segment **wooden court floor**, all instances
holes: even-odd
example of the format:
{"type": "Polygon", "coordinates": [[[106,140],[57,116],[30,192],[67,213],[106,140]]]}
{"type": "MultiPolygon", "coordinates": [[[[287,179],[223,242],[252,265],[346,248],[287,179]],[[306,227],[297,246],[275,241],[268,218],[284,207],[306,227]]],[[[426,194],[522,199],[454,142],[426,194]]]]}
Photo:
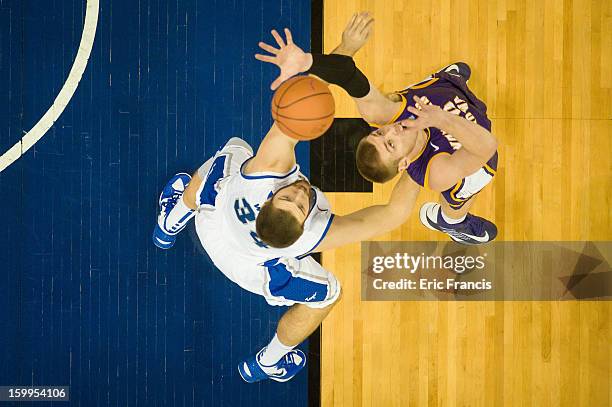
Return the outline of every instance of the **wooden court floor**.
{"type": "MultiPolygon", "coordinates": [[[[400,89],[453,61],[468,61],[473,70],[470,86],[487,104],[494,131],[500,142],[500,162],[496,179],[480,196],[472,211],[495,221],[500,230],[499,241],[612,240],[612,2],[601,0],[410,1],[328,0],[324,2],[324,50],[329,53],[338,42],[344,25],[354,11],[370,10],[376,18],[375,33],[355,59],[374,83],[387,91],[400,89]]],[[[359,244],[323,253],[323,264],[337,275],[344,287],[343,299],[324,322],[322,332],[322,406],[576,406],[609,407],[612,394],[610,383],[610,302],[364,302],[360,301],[359,244]]],[[[372,194],[337,193],[328,195],[336,213],[341,214],[386,200],[392,186],[375,186],[372,194]]],[[[379,240],[439,240],[445,237],[423,228],[416,216],[421,203],[438,199],[432,192],[421,193],[414,215],[404,226],[379,240]]],[[[335,92],[339,117],[358,117],[350,100],[340,92],[335,92]]]]}

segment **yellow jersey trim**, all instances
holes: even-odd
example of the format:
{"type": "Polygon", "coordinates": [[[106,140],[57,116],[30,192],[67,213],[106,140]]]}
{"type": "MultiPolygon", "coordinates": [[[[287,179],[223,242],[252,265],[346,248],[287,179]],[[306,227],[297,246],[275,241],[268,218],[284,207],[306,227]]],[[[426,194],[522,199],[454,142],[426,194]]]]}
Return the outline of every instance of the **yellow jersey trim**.
{"type": "Polygon", "coordinates": [[[376,123],[368,123],[371,127],[378,128],[382,127],[384,125],[392,123],[396,121],[403,112],[407,104],[407,100],[402,92],[406,92],[407,90],[420,89],[425,88],[431,85],[439,80],[439,78],[432,78],[423,83],[415,85],[409,87],[403,91],[399,91],[395,93],[401,97],[402,101],[401,107],[391,120],[386,123],[382,124],[376,123]]]}
{"type": "Polygon", "coordinates": [[[496,174],[496,170],[492,169],[489,165],[485,163],[484,167],[490,172],[494,175],[496,174]]]}
{"type": "Polygon", "coordinates": [[[385,125],[390,124],[396,121],[403,112],[405,109],[407,104],[407,100],[403,95],[399,94],[398,94],[401,98],[402,99],[400,108],[398,110],[392,119],[391,119],[386,123],[382,124],[374,123],[367,123],[372,127],[379,128],[385,125]]]}
{"type": "Polygon", "coordinates": [[[427,138],[421,150],[417,156],[412,160],[411,160],[410,164],[411,164],[420,158],[424,152],[430,140],[431,136],[430,129],[428,128],[426,128],[424,129],[427,134],[427,138]]]}
{"type": "Polygon", "coordinates": [[[424,178],[424,188],[429,188],[428,178],[430,166],[433,159],[435,157],[442,154],[450,155],[450,153],[446,152],[439,152],[431,157],[431,158],[427,164],[426,170],[424,178]]]}
{"type": "Polygon", "coordinates": [[[408,88],[409,89],[421,89],[429,86],[436,82],[440,78],[433,78],[424,83],[415,85],[408,88]]]}

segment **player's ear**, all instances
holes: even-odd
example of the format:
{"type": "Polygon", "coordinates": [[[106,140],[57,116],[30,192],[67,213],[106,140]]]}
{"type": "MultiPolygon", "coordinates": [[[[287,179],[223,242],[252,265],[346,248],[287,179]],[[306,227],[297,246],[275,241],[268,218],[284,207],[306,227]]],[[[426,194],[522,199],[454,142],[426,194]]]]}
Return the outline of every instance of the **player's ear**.
{"type": "Polygon", "coordinates": [[[408,168],[410,162],[407,156],[400,159],[397,165],[398,173],[400,173],[408,168]]]}

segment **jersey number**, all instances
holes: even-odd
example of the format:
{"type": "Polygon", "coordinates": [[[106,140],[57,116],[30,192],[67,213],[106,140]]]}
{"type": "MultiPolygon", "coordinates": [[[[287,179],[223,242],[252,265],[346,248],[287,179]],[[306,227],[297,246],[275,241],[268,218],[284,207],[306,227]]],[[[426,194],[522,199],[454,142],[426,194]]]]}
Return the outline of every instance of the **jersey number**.
{"type": "MultiPolygon", "coordinates": [[[[247,224],[256,220],[256,216],[253,209],[246,199],[242,198],[243,199],[236,199],[234,206],[235,212],[237,217],[243,224],[247,224]]],[[[269,248],[266,244],[258,238],[257,234],[251,230],[250,235],[253,239],[256,245],[263,248],[269,248]]],[[[257,210],[259,208],[256,206],[257,210]]]]}
{"type": "Polygon", "coordinates": [[[234,208],[238,219],[244,224],[255,221],[256,217],[254,212],[252,208],[246,199],[242,198],[235,201],[234,208]]]}

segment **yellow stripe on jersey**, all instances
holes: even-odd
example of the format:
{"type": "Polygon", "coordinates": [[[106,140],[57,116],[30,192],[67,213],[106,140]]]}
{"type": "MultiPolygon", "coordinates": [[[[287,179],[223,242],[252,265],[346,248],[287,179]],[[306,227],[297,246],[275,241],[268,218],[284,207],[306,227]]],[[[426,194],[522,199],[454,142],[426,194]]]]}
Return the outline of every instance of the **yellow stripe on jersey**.
{"type": "Polygon", "coordinates": [[[424,152],[431,137],[430,129],[429,128],[425,128],[427,129],[424,129],[427,135],[427,138],[421,150],[418,154],[410,163],[411,164],[417,160],[423,153],[424,152]]]}
{"type": "Polygon", "coordinates": [[[439,152],[431,157],[427,165],[423,183],[424,183],[424,188],[429,188],[428,182],[428,178],[430,166],[433,159],[435,157],[442,154],[450,155],[450,153],[446,152],[439,152]]]}
{"type": "Polygon", "coordinates": [[[401,106],[391,120],[386,123],[382,124],[376,123],[368,123],[371,127],[378,128],[391,123],[395,122],[404,111],[407,104],[407,100],[403,93],[407,92],[408,90],[421,89],[425,88],[429,86],[438,81],[439,78],[432,78],[424,82],[408,87],[405,91],[402,91],[395,93],[400,96],[402,100],[401,102],[401,106]]]}
{"type": "Polygon", "coordinates": [[[436,82],[439,78],[432,78],[426,82],[419,84],[414,85],[408,88],[409,89],[413,90],[414,89],[421,89],[429,86],[436,82]]]}
{"type": "Polygon", "coordinates": [[[371,127],[378,128],[379,128],[385,125],[395,122],[404,111],[405,107],[406,109],[407,102],[406,98],[402,95],[400,94],[398,95],[402,98],[401,104],[393,118],[386,123],[382,124],[372,123],[368,123],[371,127]]]}

